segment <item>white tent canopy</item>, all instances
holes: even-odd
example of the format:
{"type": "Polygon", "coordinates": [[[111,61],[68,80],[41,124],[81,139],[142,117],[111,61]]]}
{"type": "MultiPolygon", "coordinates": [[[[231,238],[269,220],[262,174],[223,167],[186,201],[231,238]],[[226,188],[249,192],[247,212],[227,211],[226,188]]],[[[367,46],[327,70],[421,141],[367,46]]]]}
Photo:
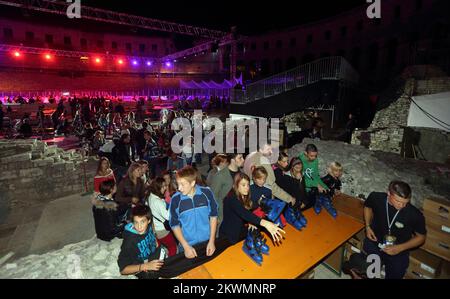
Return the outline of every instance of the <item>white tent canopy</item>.
{"type": "Polygon", "coordinates": [[[450,92],[412,97],[413,101],[410,108],[408,117],[407,126],[410,127],[423,127],[434,128],[450,132],[450,92]]]}

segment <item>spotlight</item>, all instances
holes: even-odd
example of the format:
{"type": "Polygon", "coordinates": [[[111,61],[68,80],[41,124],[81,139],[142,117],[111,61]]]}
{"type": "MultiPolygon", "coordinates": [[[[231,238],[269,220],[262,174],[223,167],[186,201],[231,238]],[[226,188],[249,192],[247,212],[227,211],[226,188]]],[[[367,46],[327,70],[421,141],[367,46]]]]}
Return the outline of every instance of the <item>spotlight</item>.
{"type": "Polygon", "coordinates": [[[137,60],[133,60],[132,63],[134,66],[138,65],[138,64],[137,60]]]}
{"type": "Polygon", "coordinates": [[[45,54],[44,57],[46,60],[51,60],[52,59],[52,55],[48,54],[45,54]]]}
{"type": "Polygon", "coordinates": [[[173,64],[169,61],[168,60],[165,64],[166,67],[171,67],[172,65],[173,64]]]}
{"type": "Polygon", "coordinates": [[[97,57],[96,59],[95,57],[95,63],[99,64],[100,62],[101,64],[101,59],[97,57]]]}
{"type": "Polygon", "coordinates": [[[118,59],[117,63],[118,61],[118,64],[122,65],[123,64],[123,60],[122,59],[118,59]]]}
{"type": "Polygon", "coordinates": [[[18,51],[16,51],[13,53],[14,57],[21,57],[21,53],[18,51]]]}
{"type": "Polygon", "coordinates": [[[152,62],[151,61],[147,61],[146,65],[149,66],[153,65],[152,64],[152,62]]]}

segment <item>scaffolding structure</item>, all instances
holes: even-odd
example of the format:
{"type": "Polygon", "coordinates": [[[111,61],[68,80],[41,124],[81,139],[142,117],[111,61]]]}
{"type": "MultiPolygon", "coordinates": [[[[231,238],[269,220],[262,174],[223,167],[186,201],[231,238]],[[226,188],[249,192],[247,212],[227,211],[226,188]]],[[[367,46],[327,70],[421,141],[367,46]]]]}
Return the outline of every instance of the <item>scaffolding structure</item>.
{"type": "MultiPolygon", "coordinates": [[[[151,30],[167,32],[209,39],[219,39],[227,34],[226,32],[188,25],[139,16],[90,7],[83,5],[81,7],[81,14],[83,19],[123,25],[151,30]]],[[[0,5],[5,5],[30,10],[60,15],[66,15],[68,7],[73,3],[62,1],[36,0],[0,0],[0,5]]]]}

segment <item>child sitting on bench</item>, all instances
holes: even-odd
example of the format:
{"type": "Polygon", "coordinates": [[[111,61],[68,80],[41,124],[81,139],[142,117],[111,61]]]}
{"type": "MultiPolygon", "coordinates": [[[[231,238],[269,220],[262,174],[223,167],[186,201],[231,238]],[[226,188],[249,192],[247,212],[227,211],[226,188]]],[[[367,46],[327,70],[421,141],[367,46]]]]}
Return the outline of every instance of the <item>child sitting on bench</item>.
{"type": "Polygon", "coordinates": [[[343,172],[343,168],[341,164],[338,162],[332,162],[329,167],[328,170],[328,174],[324,177],[320,179],[327,185],[329,189],[328,193],[329,193],[330,197],[332,197],[335,195],[339,195],[341,192],[341,188],[342,184],[340,180],[340,176],[341,177],[343,172]]]}

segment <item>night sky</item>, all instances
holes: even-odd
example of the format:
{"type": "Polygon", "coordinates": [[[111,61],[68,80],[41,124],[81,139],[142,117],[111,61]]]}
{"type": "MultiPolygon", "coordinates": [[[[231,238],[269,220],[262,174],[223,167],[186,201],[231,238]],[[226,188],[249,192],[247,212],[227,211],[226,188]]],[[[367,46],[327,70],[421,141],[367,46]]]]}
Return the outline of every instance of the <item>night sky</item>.
{"type": "Polygon", "coordinates": [[[365,0],[346,0],[280,1],[253,1],[242,0],[202,1],[134,0],[81,0],[81,4],[111,10],[181,23],[200,26],[208,28],[229,31],[232,25],[237,25],[239,33],[246,35],[262,33],[268,30],[284,28],[322,19],[361,5],[368,5],[365,0]]]}

